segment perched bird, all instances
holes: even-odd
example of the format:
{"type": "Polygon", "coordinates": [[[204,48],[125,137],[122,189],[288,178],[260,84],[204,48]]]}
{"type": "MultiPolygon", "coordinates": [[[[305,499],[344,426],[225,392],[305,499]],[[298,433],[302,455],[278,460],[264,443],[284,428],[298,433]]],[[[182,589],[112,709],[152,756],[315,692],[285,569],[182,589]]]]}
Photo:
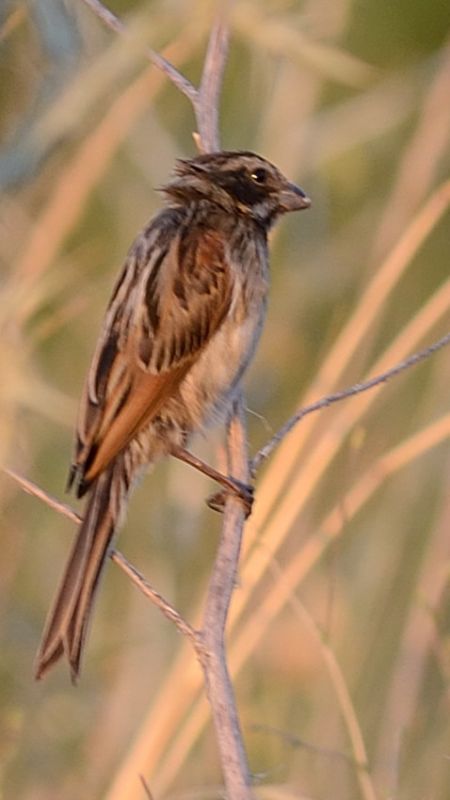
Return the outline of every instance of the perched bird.
{"type": "MultiPolygon", "coordinates": [[[[270,227],[281,213],[307,208],[311,203],[302,190],[285,178],[277,168],[263,158],[249,152],[219,152],[177,161],[173,179],[163,189],[168,203],[140,233],[129,252],[111,298],[87,378],[79,410],[74,457],[68,481],[79,497],[88,494],[84,517],[78,531],[55,600],[49,613],[36,662],[36,678],[40,678],[64,653],[69,662],[73,681],[77,678],[95,592],[114,535],[125,512],[131,488],[144,469],[170,453],[182,452],[190,435],[228,410],[240,380],[252,357],[264,322],[269,278],[267,236],[270,227]]],[[[225,478],[225,486],[241,488],[225,478]]]]}

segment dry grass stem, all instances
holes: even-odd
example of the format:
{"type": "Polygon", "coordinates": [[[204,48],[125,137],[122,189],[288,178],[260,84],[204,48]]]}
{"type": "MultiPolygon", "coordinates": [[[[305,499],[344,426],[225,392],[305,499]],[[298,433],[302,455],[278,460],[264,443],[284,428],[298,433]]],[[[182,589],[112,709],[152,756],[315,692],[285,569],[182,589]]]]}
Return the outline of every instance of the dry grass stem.
{"type": "MultiPolygon", "coordinates": [[[[356,712],[343,674],[336,657],[332,649],[325,639],[314,619],[296,593],[290,593],[289,604],[295,614],[307,628],[310,635],[318,648],[329,675],[349,738],[356,767],[356,776],[360,787],[361,797],[365,800],[376,800],[377,798],[369,770],[367,753],[356,712]]],[[[283,571],[275,559],[272,564],[272,571],[277,583],[283,582],[283,571]]]]}
{"type": "Polygon", "coordinates": [[[398,176],[382,217],[373,247],[373,252],[376,257],[390,247],[407,223],[410,215],[424,200],[431,187],[440,159],[444,156],[448,143],[450,127],[450,83],[448,79],[450,68],[450,46],[446,45],[440,54],[438,65],[434,79],[425,96],[420,114],[420,118],[398,167],[398,176]],[[420,157],[426,151],[427,158],[420,157]]]}
{"type": "Polygon", "coordinates": [[[401,737],[411,729],[419,703],[419,696],[423,686],[428,661],[441,635],[436,623],[437,614],[445,601],[445,594],[448,589],[450,554],[450,544],[448,533],[450,514],[450,504],[447,496],[444,500],[441,516],[436,525],[431,538],[429,550],[425,552],[417,582],[417,590],[407,616],[400,640],[384,709],[382,723],[378,737],[378,745],[374,761],[374,774],[382,791],[398,792],[398,781],[401,737]]]}
{"type": "MultiPolygon", "coordinates": [[[[87,136],[69,164],[63,169],[46,205],[32,229],[16,268],[16,275],[35,281],[55,259],[64,242],[85,210],[88,197],[105,173],[113,157],[140,117],[148,108],[149,104],[164,85],[164,77],[157,72],[146,68],[113,103],[93,132],[87,136]]],[[[167,53],[173,61],[183,60],[188,54],[191,46],[189,42],[180,40],[167,48],[167,53]]]]}
{"type": "MultiPolygon", "coordinates": [[[[230,646],[230,660],[233,676],[240,670],[261,639],[266,633],[275,618],[288,602],[290,596],[323,557],[330,545],[344,533],[349,523],[387,479],[434,447],[440,444],[450,437],[450,413],[405,441],[376,461],[371,467],[329,513],[284,570],[282,582],[274,584],[266,592],[260,607],[254,612],[250,621],[242,625],[233,637],[230,646]],[[345,521],[342,514],[342,505],[345,505],[345,521]]],[[[259,549],[266,550],[262,543],[259,549]]],[[[249,591],[255,587],[249,586],[249,591]]]]}

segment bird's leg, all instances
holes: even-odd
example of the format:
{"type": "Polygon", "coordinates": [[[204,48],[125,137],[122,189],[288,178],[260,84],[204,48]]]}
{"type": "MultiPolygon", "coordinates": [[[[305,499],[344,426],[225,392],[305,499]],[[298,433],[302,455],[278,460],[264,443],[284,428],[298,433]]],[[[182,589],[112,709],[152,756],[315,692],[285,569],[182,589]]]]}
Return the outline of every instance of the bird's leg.
{"type": "Polygon", "coordinates": [[[232,477],[224,475],[184,448],[173,444],[169,453],[176,458],[190,465],[221,485],[225,490],[214,495],[206,501],[208,506],[214,510],[219,511],[223,511],[226,495],[227,493],[231,493],[240,498],[244,505],[247,518],[250,515],[254,498],[254,493],[253,486],[244,483],[232,477]]]}

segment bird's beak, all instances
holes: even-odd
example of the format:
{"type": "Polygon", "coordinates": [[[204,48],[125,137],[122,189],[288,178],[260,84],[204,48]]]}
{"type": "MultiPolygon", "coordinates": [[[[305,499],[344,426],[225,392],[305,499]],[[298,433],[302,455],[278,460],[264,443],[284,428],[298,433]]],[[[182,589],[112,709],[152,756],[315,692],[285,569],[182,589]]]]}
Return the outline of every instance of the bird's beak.
{"type": "Polygon", "coordinates": [[[279,203],[281,211],[286,212],[294,211],[308,208],[312,204],[310,199],[301,188],[292,183],[287,183],[285,188],[279,194],[279,203]]]}

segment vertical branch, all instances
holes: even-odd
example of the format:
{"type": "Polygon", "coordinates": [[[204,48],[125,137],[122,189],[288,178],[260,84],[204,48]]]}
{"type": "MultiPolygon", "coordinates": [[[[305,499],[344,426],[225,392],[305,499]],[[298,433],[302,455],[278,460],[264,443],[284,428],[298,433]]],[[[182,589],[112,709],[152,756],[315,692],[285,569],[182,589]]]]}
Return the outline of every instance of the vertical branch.
{"type": "Polygon", "coordinates": [[[218,17],[211,32],[200,85],[194,106],[195,110],[201,147],[204,152],[212,152],[220,150],[219,119],[219,100],[228,51],[229,31],[225,17],[222,12],[218,17]]]}
{"type": "MultiPolygon", "coordinates": [[[[250,800],[252,795],[250,790],[251,780],[233,689],[228,670],[225,641],[225,630],[238,567],[245,516],[242,504],[237,498],[229,496],[226,503],[221,538],[212,571],[206,602],[202,629],[200,633],[202,647],[198,651],[205,678],[206,689],[211,708],[227,794],[230,800],[250,800]]],[[[219,100],[228,51],[229,31],[226,19],[223,12],[218,17],[211,32],[200,85],[194,106],[198,130],[197,144],[204,153],[220,150],[219,119],[219,100]]],[[[229,473],[247,485],[249,479],[249,462],[242,390],[238,392],[228,424],[227,443],[229,473]]]]}
{"type": "MultiPolygon", "coordinates": [[[[201,634],[203,649],[200,658],[204,673],[207,692],[212,711],[228,797],[234,800],[249,800],[251,779],[243,742],[233,689],[227,666],[225,642],[225,629],[233,591],[235,586],[245,517],[240,499],[228,496],[221,537],[211,577],[207,597],[201,634]]],[[[249,467],[242,393],[234,403],[233,414],[228,425],[228,456],[230,473],[244,483],[249,481],[249,467]]]]}

